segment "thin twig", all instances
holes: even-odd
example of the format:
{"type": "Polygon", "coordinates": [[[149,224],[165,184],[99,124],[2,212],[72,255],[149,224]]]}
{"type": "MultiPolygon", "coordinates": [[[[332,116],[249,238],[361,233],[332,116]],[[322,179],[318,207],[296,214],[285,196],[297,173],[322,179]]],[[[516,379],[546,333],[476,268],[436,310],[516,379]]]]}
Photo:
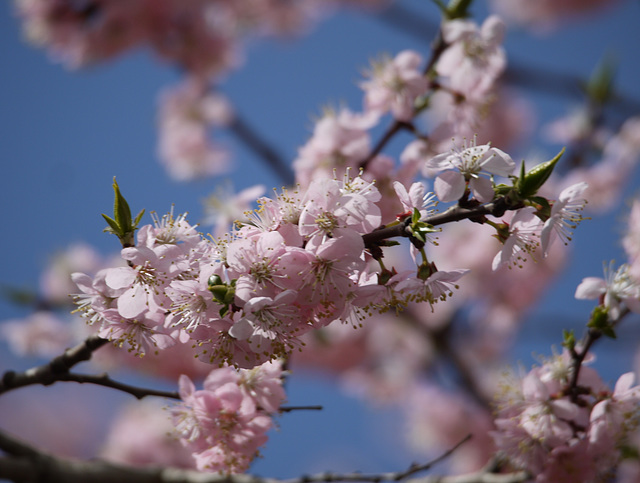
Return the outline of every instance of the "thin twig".
{"type": "Polygon", "coordinates": [[[319,405],[309,405],[305,406],[282,406],[277,410],[282,413],[285,412],[290,412],[304,410],[324,410],[323,406],[319,405]]]}

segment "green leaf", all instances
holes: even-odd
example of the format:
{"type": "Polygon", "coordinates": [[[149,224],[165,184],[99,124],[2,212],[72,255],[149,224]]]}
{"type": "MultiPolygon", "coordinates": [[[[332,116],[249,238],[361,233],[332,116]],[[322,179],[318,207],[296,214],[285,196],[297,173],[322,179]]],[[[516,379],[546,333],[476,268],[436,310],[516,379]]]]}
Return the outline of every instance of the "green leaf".
{"type": "Polygon", "coordinates": [[[145,212],[145,209],[142,209],[135,218],[133,224],[133,228],[136,229],[137,229],[140,222],[145,212]]]}
{"type": "Polygon", "coordinates": [[[115,220],[105,214],[102,214],[103,218],[106,220],[109,225],[104,231],[113,233],[114,234],[119,237],[121,237],[120,227],[119,226],[115,220]]]}
{"type": "Polygon", "coordinates": [[[515,186],[521,199],[529,199],[536,195],[537,191],[541,188],[550,176],[558,161],[564,153],[565,149],[563,148],[553,159],[537,165],[525,174],[524,171],[524,163],[522,164],[520,177],[515,186]]]}
{"type": "Polygon", "coordinates": [[[119,187],[114,176],[113,182],[114,196],[114,212],[112,218],[103,213],[102,215],[109,226],[104,231],[114,233],[118,237],[123,247],[129,247],[135,245],[134,237],[135,231],[144,213],[144,209],[140,211],[136,217],[134,222],[132,222],[131,213],[128,203],[120,191],[119,187]]]}
{"type": "Polygon", "coordinates": [[[575,334],[573,330],[563,330],[563,341],[562,345],[566,348],[571,351],[575,348],[576,340],[575,338],[575,334]]]}
{"type": "Polygon", "coordinates": [[[131,212],[128,203],[121,193],[115,177],[113,178],[113,187],[115,195],[114,198],[114,216],[116,221],[124,232],[130,231],[132,227],[131,212]]]}

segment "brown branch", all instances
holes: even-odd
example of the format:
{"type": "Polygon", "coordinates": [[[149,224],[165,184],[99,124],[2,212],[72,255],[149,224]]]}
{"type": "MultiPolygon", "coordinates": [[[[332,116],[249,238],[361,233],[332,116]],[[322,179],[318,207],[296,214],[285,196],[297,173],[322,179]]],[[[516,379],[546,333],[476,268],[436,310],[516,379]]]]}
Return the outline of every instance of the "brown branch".
{"type": "Polygon", "coordinates": [[[277,410],[281,413],[286,412],[290,412],[302,410],[324,410],[323,406],[319,405],[313,405],[309,406],[282,406],[277,410]]]}
{"type": "Polygon", "coordinates": [[[105,345],[109,340],[93,335],[76,346],[67,350],[47,363],[27,370],[23,372],[7,371],[0,381],[0,394],[19,388],[32,385],[51,385],[57,382],[76,382],[82,384],[94,384],[119,390],[130,394],[139,399],[148,396],[157,396],[175,399],[179,399],[179,394],[175,392],[163,391],[142,388],[118,382],[110,378],[107,374],[96,375],[74,374],[69,370],[79,363],[90,359],[94,351],[105,345]]]}
{"type": "MultiPolygon", "coordinates": [[[[489,203],[484,204],[471,207],[462,207],[459,204],[451,207],[445,211],[428,217],[422,220],[424,223],[435,226],[467,219],[478,222],[482,222],[484,215],[490,215],[498,217],[503,216],[506,211],[518,209],[522,206],[511,204],[506,197],[502,196],[489,203]]],[[[362,236],[366,248],[370,248],[390,238],[401,237],[411,237],[411,233],[407,229],[411,218],[407,218],[404,222],[382,227],[362,236]]]]}
{"type": "Polygon", "coordinates": [[[38,450],[0,430],[0,449],[7,454],[0,458],[0,478],[18,482],[59,483],[111,483],[115,481],[119,483],[316,483],[336,481],[366,482],[377,483],[384,481],[396,481],[403,480],[409,483],[521,483],[528,479],[528,475],[523,472],[504,474],[493,474],[493,465],[472,474],[455,476],[428,476],[412,479],[406,479],[417,472],[426,470],[449,456],[470,438],[468,436],[439,457],[424,465],[413,465],[404,472],[367,475],[357,473],[343,474],[326,473],[283,480],[243,474],[239,475],[221,475],[174,468],[130,467],[98,460],[84,461],[63,459],[38,450]]]}
{"type": "MultiPolygon", "coordinates": [[[[589,328],[585,334],[578,350],[574,347],[570,348],[570,352],[572,359],[572,373],[570,381],[564,392],[569,395],[574,404],[580,395],[584,394],[578,385],[578,382],[581,368],[584,361],[594,343],[604,335],[602,331],[594,328],[589,328]]],[[[610,325],[612,329],[616,326],[630,313],[629,309],[625,307],[616,320],[612,321],[610,325]]]]}
{"type": "Polygon", "coordinates": [[[20,373],[9,371],[5,372],[0,383],[0,394],[17,388],[35,384],[48,385],[52,384],[69,374],[69,370],[77,364],[90,359],[94,351],[108,343],[108,340],[101,338],[96,335],[92,335],[81,343],[72,348],[68,349],[62,354],[56,357],[46,364],[32,368],[20,373]]]}

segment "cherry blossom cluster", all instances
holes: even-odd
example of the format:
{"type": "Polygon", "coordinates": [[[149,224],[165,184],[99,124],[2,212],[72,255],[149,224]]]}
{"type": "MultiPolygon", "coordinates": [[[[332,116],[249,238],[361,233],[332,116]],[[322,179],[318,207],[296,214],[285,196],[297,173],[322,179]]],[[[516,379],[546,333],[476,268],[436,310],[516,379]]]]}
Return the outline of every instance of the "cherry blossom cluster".
{"type": "Polygon", "coordinates": [[[285,396],[282,386],[283,367],[279,361],[264,364],[251,370],[224,367],[212,370],[204,381],[203,389],[196,389],[192,381],[185,375],[180,377],[179,383],[181,402],[171,409],[175,430],[181,442],[192,454],[198,470],[226,473],[240,473],[245,472],[261,446],[267,441],[266,433],[273,425],[272,415],[277,414],[285,396]]]}
{"type": "Polygon", "coordinates": [[[342,3],[360,4],[364,6],[381,4],[380,0],[359,0],[320,2],[313,0],[293,2],[278,0],[244,0],[229,2],[218,0],[184,2],[180,0],[133,0],[125,2],[118,0],[16,0],[16,7],[23,20],[25,33],[30,41],[46,48],[58,59],[73,67],[101,62],[139,45],[147,45],[166,61],[174,63],[190,73],[203,77],[216,76],[239,63],[242,40],[251,35],[284,34],[298,31],[317,17],[319,12],[331,5],[338,6],[342,3]]]}
{"type": "MultiPolygon", "coordinates": [[[[404,308],[409,302],[435,302],[446,300],[468,269],[440,270],[428,258],[425,247],[438,230],[428,221],[435,216],[434,197],[420,181],[412,184],[409,189],[397,180],[392,187],[402,213],[384,225],[379,205],[386,202],[374,183],[346,174],[341,178],[315,178],[304,191],[284,191],[273,199],[259,198],[259,208],[247,214],[248,220],[226,236],[214,240],[203,237],[181,216],[168,215],[139,230],[136,247],[125,241],[121,254],[128,266],[100,270],[93,278],[79,272],[72,276],[82,293],[75,296],[78,309],[89,323],[99,325],[99,335],[140,354],[164,349],[178,342],[192,344],[202,361],[250,367],[271,359],[285,357],[302,347],[300,336],[338,320],[356,326],[371,313],[404,308]],[[382,263],[388,237],[409,237],[416,267],[399,271],[382,263]]],[[[569,232],[579,220],[584,201],[580,196],[586,185],[581,184],[565,189],[555,202],[533,196],[553,168],[557,158],[516,178],[511,188],[480,176],[484,172],[506,175],[515,165],[507,154],[489,146],[469,146],[428,160],[428,168],[442,171],[435,186],[443,202],[460,196],[459,203],[482,207],[480,203],[504,205],[499,211],[516,210],[510,223],[493,221],[483,215],[477,221],[493,225],[504,248],[494,258],[494,270],[505,264],[519,264],[526,255],[534,252],[541,238],[543,255],[556,232],[566,241],[569,232]],[[515,203],[509,199],[526,196],[515,203]],[[498,198],[494,191],[507,193],[498,198]]],[[[113,229],[121,230],[115,221],[107,217],[113,229]]],[[[124,241],[133,236],[127,227],[124,241]]]]}
{"type": "Polygon", "coordinates": [[[595,370],[586,366],[576,366],[570,352],[566,351],[537,366],[519,380],[505,383],[500,397],[493,437],[499,449],[505,453],[516,467],[525,469],[535,476],[535,482],[572,482],[605,481],[612,473],[623,457],[624,448],[628,438],[638,426],[639,419],[640,387],[633,386],[634,373],[626,373],[620,377],[612,391],[600,378],[595,370]]]}

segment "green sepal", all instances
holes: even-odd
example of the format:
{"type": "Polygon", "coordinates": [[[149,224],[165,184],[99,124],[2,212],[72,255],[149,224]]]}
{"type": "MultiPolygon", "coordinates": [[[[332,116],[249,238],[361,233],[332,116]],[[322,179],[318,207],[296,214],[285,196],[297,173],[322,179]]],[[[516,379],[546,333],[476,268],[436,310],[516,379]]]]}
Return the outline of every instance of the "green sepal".
{"type": "Polygon", "coordinates": [[[412,215],[412,223],[414,224],[419,222],[421,218],[421,214],[419,210],[418,209],[414,207],[414,209],[412,215]]]}
{"type": "Polygon", "coordinates": [[[509,193],[513,190],[513,186],[510,186],[502,183],[494,186],[494,191],[496,196],[503,196],[508,194],[509,193]]]}
{"type": "Polygon", "coordinates": [[[521,166],[520,176],[515,185],[518,196],[522,199],[529,199],[535,196],[537,192],[544,184],[547,181],[560,158],[564,153],[565,149],[563,148],[555,157],[548,161],[539,164],[526,173],[525,172],[524,161],[521,166]]]}
{"type": "Polygon", "coordinates": [[[600,331],[604,335],[615,340],[616,336],[615,331],[609,322],[609,318],[608,309],[603,306],[599,305],[594,308],[591,314],[589,322],[587,323],[587,327],[600,331]]]}
{"type": "Polygon", "coordinates": [[[539,196],[529,197],[529,201],[535,204],[537,209],[536,214],[543,222],[547,220],[551,215],[551,206],[549,202],[546,198],[539,196]]]}
{"type": "Polygon", "coordinates": [[[564,347],[570,351],[574,351],[576,343],[575,334],[573,330],[563,330],[563,344],[562,342],[563,347],[564,347]]]}
{"type": "Polygon", "coordinates": [[[434,263],[429,263],[425,261],[418,268],[417,277],[422,280],[426,280],[432,275],[438,271],[434,263]]]}

